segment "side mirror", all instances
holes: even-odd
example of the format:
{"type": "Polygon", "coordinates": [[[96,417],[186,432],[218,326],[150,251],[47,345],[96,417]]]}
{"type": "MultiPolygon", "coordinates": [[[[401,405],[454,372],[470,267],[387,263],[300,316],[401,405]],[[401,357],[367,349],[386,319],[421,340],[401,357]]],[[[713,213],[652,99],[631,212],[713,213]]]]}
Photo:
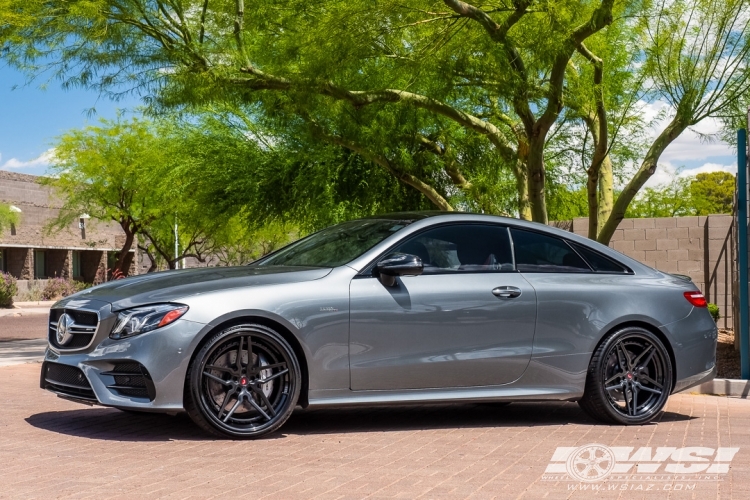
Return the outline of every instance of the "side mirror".
{"type": "Polygon", "coordinates": [[[374,269],[374,273],[384,286],[395,286],[397,276],[416,276],[422,274],[424,267],[420,257],[409,254],[398,253],[386,256],[384,259],[377,263],[374,269]]]}

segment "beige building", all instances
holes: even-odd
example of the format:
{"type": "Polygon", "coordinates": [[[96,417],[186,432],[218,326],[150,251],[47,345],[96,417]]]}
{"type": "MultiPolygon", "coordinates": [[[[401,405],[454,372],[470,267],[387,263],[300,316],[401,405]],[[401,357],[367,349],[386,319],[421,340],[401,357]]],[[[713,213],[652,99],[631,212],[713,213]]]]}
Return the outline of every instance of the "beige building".
{"type": "MultiPolygon", "coordinates": [[[[124,233],[116,223],[107,223],[90,219],[85,213],[62,231],[49,232],[47,225],[57,216],[61,204],[48,187],[39,184],[39,177],[0,170],[0,202],[11,205],[11,209],[19,213],[19,223],[0,233],[0,269],[19,279],[19,296],[23,294],[34,280],[45,280],[56,277],[71,278],[89,283],[100,283],[108,279],[109,271],[124,240],[124,233]]],[[[132,251],[131,275],[138,269],[136,252],[132,251]]]]}

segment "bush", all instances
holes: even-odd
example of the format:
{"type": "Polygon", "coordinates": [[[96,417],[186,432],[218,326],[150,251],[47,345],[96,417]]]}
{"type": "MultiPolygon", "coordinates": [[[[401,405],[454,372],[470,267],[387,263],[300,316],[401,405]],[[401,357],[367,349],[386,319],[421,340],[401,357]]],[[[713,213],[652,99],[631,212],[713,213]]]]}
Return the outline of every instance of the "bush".
{"type": "Polygon", "coordinates": [[[15,278],[9,274],[0,271],[0,307],[7,308],[11,307],[13,303],[13,298],[17,293],[18,289],[17,286],[17,282],[15,278]]]}
{"type": "Polygon", "coordinates": [[[720,315],[720,310],[718,306],[716,304],[712,303],[708,303],[708,310],[715,322],[717,323],[721,316],[720,315]]]}
{"type": "Polygon", "coordinates": [[[62,278],[53,278],[48,281],[42,292],[42,300],[55,300],[75,293],[89,287],[90,285],[70,279],[62,278]]]}
{"type": "Polygon", "coordinates": [[[19,301],[30,302],[37,302],[43,300],[42,297],[43,288],[40,280],[32,279],[27,284],[27,291],[22,292],[18,295],[19,301]]]}

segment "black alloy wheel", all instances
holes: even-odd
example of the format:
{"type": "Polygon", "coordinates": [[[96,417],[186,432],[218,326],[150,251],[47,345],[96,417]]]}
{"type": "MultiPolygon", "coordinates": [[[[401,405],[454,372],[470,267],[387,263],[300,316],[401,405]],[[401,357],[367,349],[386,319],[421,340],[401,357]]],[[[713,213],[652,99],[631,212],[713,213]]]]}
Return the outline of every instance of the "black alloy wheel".
{"type": "Polygon", "coordinates": [[[660,339],[650,331],[637,327],[628,327],[610,334],[595,351],[590,363],[583,397],[578,403],[591,416],[603,422],[630,425],[647,423],[654,419],[665,406],[672,389],[673,368],[668,352],[660,339]]]}
{"type": "Polygon", "coordinates": [[[243,324],[228,328],[216,334],[204,345],[191,364],[186,380],[185,407],[192,419],[203,429],[217,436],[245,439],[257,438],[275,431],[289,418],[297,403],[301,384],[300,368],[292,348],[284,338],[272,329],[259,324],[243,324]]]}

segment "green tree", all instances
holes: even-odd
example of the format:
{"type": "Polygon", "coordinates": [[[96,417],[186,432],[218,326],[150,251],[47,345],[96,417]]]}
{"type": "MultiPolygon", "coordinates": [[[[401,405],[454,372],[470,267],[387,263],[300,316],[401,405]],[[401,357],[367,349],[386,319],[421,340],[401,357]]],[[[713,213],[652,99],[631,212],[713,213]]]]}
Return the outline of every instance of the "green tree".
{"type": "Polygon", "coordinates": [[[627,2],[623,0],[516,0],[495,5],[479,5],[458,0],[352,0],[253,2],[246,14],[245,1],[223,2],[160,0],[87,0],[52,4],[38,0],[6,0],[16,20],[0,24],[3,58],[34,75],[47,67],[68,86],[88,86],[116,98],[126,89],[144,93],[155,110],[176,108],[190,111],[208,105],[227,106],[249,118],[249,129],[258,128],[275,138],[294,130],[305,164],[323,168],[331,166],[303,154],[319,141],[349,151],[365,160],[364,183],[377,169],[419,193],[441,211],[464,207],[498,213],[505,207],[508,175],[514,180],[514,213],[543,223],[548,219],[548,174],[562,166],[552,158],[554,151],[580,150],[587,188],[590,237],[607,243],[634,198],[655,171],[662,153],[680,134],[706,117],[721,115],[750,88],[747,73],[748,41],[742,0],[672,0],[627,2]],[[614,178],[624,170],[617,162],[618,144],[626,143],[637,123],[638,103],[666,102],[666,128],[644,148],[636,172],[614,200],[614,178]],[[556,142],[564,134],[575,139],[566,145],[556,142]]]}
{"type": "Polygon", "coordinates": [[[690,188],[690,178],[680,176],[676,173],[670,181],[658,186],[644,188],[628,207],[627,218],[641,218],[668,217],[696,215],[690,188]]]}
{"type": "Polygon", "coordinates": [[[726,214],[732,213],[734,193],[735,191],[735,178],[732,174],[725,172],[713,172],[697,174],[689,187],[690,194],[695,211],[695,215],[726,214]]]}
{"type": "Polygon", "coordinates": [[[55,157],[48,176],[43,178],[42,182],[51,186],[62,195],[63,204],[57,217],[51,222],[50,229],[61,229],[85,213],[98,220],[116,222],[124,232],[125,238],[113,271],[118,270],[126,276],[132,259],[131,249],[139,232],[162,215],[154,205],[155,195],[151,179],[158,179],[160,166],[164,164],[164,156],[150,123],[142,120],[123,121],[119,119],[114,121],[102,120],[100,126],[90,126],[80,130],[72,130],[59,137],[55,145],[55,157]]]}

